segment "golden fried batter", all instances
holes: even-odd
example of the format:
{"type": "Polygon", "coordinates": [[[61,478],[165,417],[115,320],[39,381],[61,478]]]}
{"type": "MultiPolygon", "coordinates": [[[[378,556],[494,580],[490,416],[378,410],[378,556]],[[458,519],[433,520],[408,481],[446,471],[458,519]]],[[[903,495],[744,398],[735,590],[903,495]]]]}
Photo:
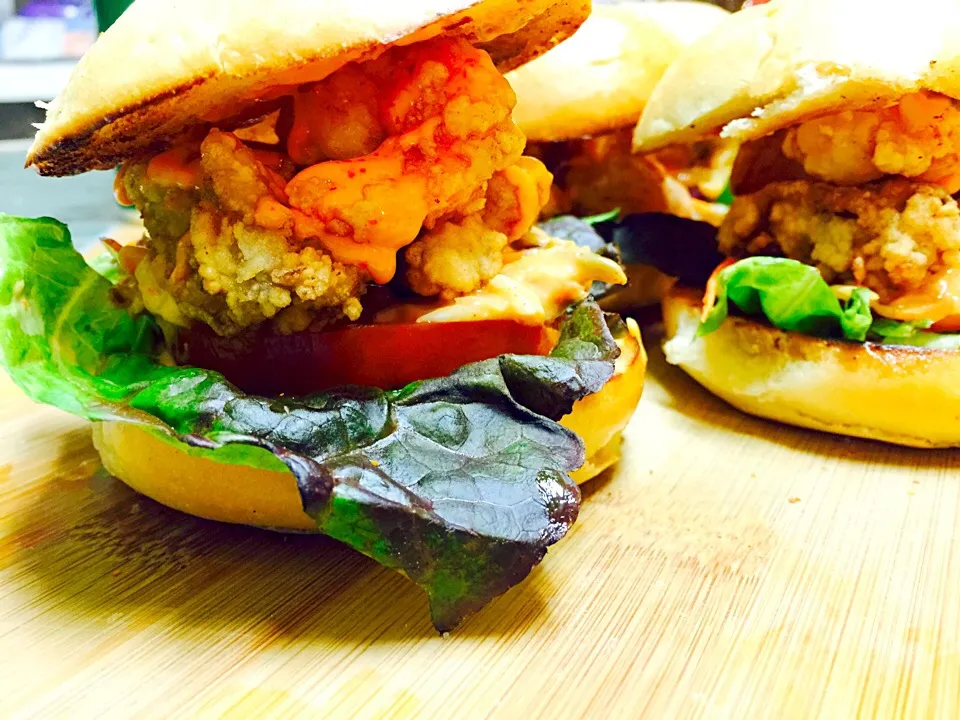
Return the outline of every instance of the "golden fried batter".
{"type": "Polygon", "coordinates": [[[420,295],[428,296],[439,295],[447,299],[472,291],[499,273],[503,264],[503,251],[508,241],[507,236],[485,226],[478,215],[471,215],[463,220],[444,223],[410,246],[405,254],[408,265],[406,277],[409,286],[420,295]]]}
{"type": "Polygon", "coordinates": [[[407,266],[406,279],[411,289],[423,296],[439,295],[446,300],[471,292],[498,274],[503,266],[503,252],[508,242],[519,239],[530,229],[548,198],[551,176],[540,161],[524,156],[517,163],[494,175],[487,185],[480,211],[458,220],[451,220],[423,233],[404,253],[407,266]]]}
{"type": "Polygon", "coordinates": [[[175,324],[183,325],[193,320],[204,322],[222,334],[232,334],[247,326],[275,317],[282,309],[303,306],[319,309],[336,309],[335,315],[360,313],[355,299],[362,294],[365,279],[360,269],[335,262],[325,251],[311,245],[291,246],[288,235],[253,224],[253,210],[262,194],[269,193],[270,178],[249,149],[228,134],[213,130],[200,147],[199,170],[217,201],[202,199],[202,193],[145,181],[144,166],[134,166],[122,176],[127,193],[145,215],[151,237],[144,260],[137,266],[136,276],[146,308],[175,324]]]}
{"type": "Polygon", "coordinates": [[[551,176],[537,160],[520,157],[525,139],[510,118],[515,95],[486,54],[459,39],[435,39],[392,49],[369,63],[348,65],[323,81],[295,90],[286,110],[273,111],[270,122],[278,143],[269,149],[240,139],[251,135],[215,129],[156,156],[126,164],[118,179],[118,198],[139,207],[150,236],[139,251],[127,254],[146,307],[178,326],[200,320],[225,335],[272,318],[282,330],[296,330],[318,319],[357,318],[361,310],[360,299],[368,282],[387,283],[396,272],[397,252],[407,246],[407,280],[418,293],[449,298],[474,290],[500,271],[505,244],[529,231],[547,197],[551,176]]]}
{"type": "Polygon", "coordinates": [[[876,180],[886,175],[899,175],[922,182],[941,185],[951,194],[960,191],[960,103],[941,95],[925,92],[905,96],[895,105],[886,108],[844,112],[808,121],[788,130],[783,143],[783,152],[789,158],[801,162],[808,174],[839,184],[852,185],[876,180]]]}
{"type": "Polygon", "coordinates": [[[917,291],[944,269],[960,266],[960,209],[954,199],[939,185],[919,184],[896,178],[855,188],[803,181],[770,184],[760,192],[736,199],[720,230],[719,240],[722,251],[735,257],[747,255],[782,255],[817,267],[829,283],[856,283],[877,292],[883,302],[917,291]]]}
{"type": "Polygon", "coordinates": [[[541,162],[531,157],[521,157],[515,164],[495,174],[488,183],[485,195],[485,203],[482,211],[484,224],[505,234],[512,241],[520,238],[535,224],[541,209],[549,200],[553,177],[541,162]]]}
{"type": "MultiPolygon", "coordinates": [[[[489,57],[464,41],[439,39],[390,50],[377,60],[357,67],[378,91],[380,132],[388,136],[373,153],[357,158],[321,162],[300,172],[286,187],[290,207],[306,215],[310,221],[298,226],[298,234],[317,238],[334,257],[350,264],[364,264],[378,283],[387,282],[394,274],[396,251],[414,241],[422,227],[432,228],[443,217],[459,212],[476,198],[478,186],[519,159],[525,142],[522,134],[509,117],[516,98],[507,81],[499,74],[489,57]]],[[[311,126],[311,137],[321,138],[330,133],[329,122],[311,126]]],[[[333,78],[318,86],[321,93],[333,78]]]]}
{"type": "Polygon", "coordinates": [[[511,246],[505,255],[502,270],[477,292],[461,296],[452,302],[421,315],[417,322],[455,322],[488,319],[507,316],[531,324],[548,322],[562,315],[570,305],[586,298],[594,282],[624,284],[627,280],[622,267],[617,263],[571,241],[556,239],[535,227],[511,246]]]}

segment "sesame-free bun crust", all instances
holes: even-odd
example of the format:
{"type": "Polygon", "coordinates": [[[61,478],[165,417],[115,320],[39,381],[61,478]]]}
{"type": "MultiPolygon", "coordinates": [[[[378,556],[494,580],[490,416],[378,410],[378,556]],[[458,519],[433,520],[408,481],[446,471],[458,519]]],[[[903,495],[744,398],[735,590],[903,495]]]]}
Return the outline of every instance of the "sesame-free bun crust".
{"type": "Polygon", "coordinates": [[[738,140],[754,139],[812,116],[893,101],[905,94],[925,89],[960,98],[960,3],[955,0],[917,0],[907,3],[884,0],[773,0],[768,4],[749,8],[728,17],[711,32],[689,47],[668,70],[653,92],[635,132],[634,148],[647,152],[673,143],[688,142],[718,132],[738,140]]]}
{"type": "Polygon", "coordinates": [[[590,12],[590,0],[280,0],[268,3],[245,0],[138,0],[103,34],[78,64],[66,87],[50,107],[26,160],[44,175],[70,175],[96,169],[108,169],[139,153],[161,149],[193,127],[233,116],[269,91],[281,86],[320,80],[349,62],[374,57],[393,45],[418,41],[441,34],[460,36],[488,51],[503,72],[515,68],[572,34],[590,12]]]}
{"type": "MultiPolygon", "coordinates": [[[[191,448],[130,423],[104,422],[93,425],[94,443],[108,471],[139,492],[165,505],[190,514],[218,521],[259,526],[282,530],[316,531],[316,523],[303,511],[294,477],[288,471],[261,469],[224,462],[221,451],[191,448]]],[[[578,433],[585,442],[587,459],[583,467],[571,475],[576,482],[583,484],[619,460],[621,434],[633,415],[642,391],[647,359],[634,323],[630,335],[620,341],[623,352],[617,366],[617,373],[600,392],[578,402],[570,415],[563,419],[562,424],[578,433]]]]}
{"type": "Polygon", "coordinates": [[[719,23],[728,13],[718,7],[698,2],[630,3],[598,4],[590,17],[571,38],[544,55],[507,75],[518,96],[514,119],[531,142],[561,141],[594,135],[629,126],[636,123],[657,81],[685,47],[719,23]]]}
{"type": "Polygon", "coordinates": [[[745,318],[729,317],[715,332],[696,338],[703,292],[678,287],[666,295],[663,305],[666,340],[664,346],[668,361],[680,367],[711,392],[746,413],[801,427],[915,447],[932,448],[960,446],[960,352],[829,340],[783,331],[745,318]]]}

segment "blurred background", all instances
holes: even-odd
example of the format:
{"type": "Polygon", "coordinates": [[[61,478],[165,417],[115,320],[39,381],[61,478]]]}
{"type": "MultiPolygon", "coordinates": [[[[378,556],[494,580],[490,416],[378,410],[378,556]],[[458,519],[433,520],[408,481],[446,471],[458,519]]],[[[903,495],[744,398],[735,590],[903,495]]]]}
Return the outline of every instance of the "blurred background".
{"type": "Polygon", "coordinates": [[[0,0],[0,140],[29,136],[33,132],[30,123],[42,120],[42,112],[32,106],[35,100],[51,100],[64,85],[76,61],[92,43],[98,32],[92,0],[0,0]]]}

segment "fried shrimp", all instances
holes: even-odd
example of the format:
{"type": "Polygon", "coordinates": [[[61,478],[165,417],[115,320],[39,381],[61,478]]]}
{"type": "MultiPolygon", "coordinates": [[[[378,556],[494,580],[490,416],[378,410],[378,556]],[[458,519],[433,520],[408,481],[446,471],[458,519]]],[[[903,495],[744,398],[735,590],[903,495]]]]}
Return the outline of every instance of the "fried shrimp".
{"type": "Polygon", "coordinates": [[[960,105],[951,99],[934,93],[923,92],[904,96],[897,105],[875,110],[848,111],[811,120],[789,130],[785,136],[782,150],[788,158],[799,161],[809,175],[842,185],[854,185],[879,179],[885,175],[899,175],[922,182],[940,185],[952,194],[960,190],[960,105]]]}
{"type": "Polygon", "coordinates": [[[854,188],[801,181],[771,184],[759,193],[737,198],[719,232],[720,251],[735,257],[747,255],[782,255],[817,267],[828,282],[861,285],[875,291],[883,302],[921,291],[944,270],[960,266],[960,208],[955,200],[939,185],[919,185],[899,178],[854,188]]]}
{"type": "Polygon", "coordinates": [[[279,154],[254,152],[229,133],[212,130],[196,150],[180,154],[212,199],[205,199],[199,189],[186,189],[173,182],[179,174],[165,172],[155,162],[127,167],[120,177],[124,192],[143,212],[151,238],[145,247],[124,248],[122,252],[136,259],[134,273],[145,308],[176,326],[201,320],[222,335],[234,334],[245,327],[272,318],[283,320],[283,315],[301,316],[304,309],[336,310],[334,315],[357,316],[364,283],[360,269],[338,263],[321,249],[310,245],[297,246],[290,243],[291,228],[270,229],[255,223],[255,210],[262,198],[282,194],[284,163],[279,154]]]}
{"type": "Polygon", "coordinates": [[[552,177],[542,162],[530,157],[521,157],[515,164],[494,175],[488,183],[483,211],[483,220],[486,225],[505,234],[510,241],[519,239],[534,225],[541,209],[549,199],[552,177]]]}
{"type": "Polygon", "coordinates": [[[494,175],[487,185],[482,211],[458,220],[447,221],[426,232],[405,251],[407,267],[406,279],[411,289],[424,296],[438,295],[447,300],[473,291],[498,274],[503,266],[503,252],[508,243],[525,235],[534,224],[541,208],[547,202],[552,177],[540,161],[523,156],[517,163],[494,175]]]}
{"type": "MultiPolygon", "coordinates": [[[[363,105],[353,131],[330,130],[335,123],[311,113],[295,120],[292,136],[311,140],[298,141],[293,157],[315,158],[347,146],[356,150],[365,146],[368,138],[387,137],[374,152],[360,157],[321,162],[300,172],[286,187],[290,207],[308,218],[297,223],[297,236],[316,238],[335,258],[351,264],[364,264],[378,283],[387,282],[395,272],[396,251],[414,241],[423,226],[430,230],[439,220],[476,200],[479,185],[520,158],[524,143],[523,135],[509,117],[516,97],[487,55],[462,40],[439,39],[390,50],[377,60],[357,67],[366,79],[357,79],[358,92],[368,83],[379,88],[379,108],[363,105]],[[340,135],[354,132],[345,139],[340,135]]],[[[330,88],[337,78],[332,78],[305,92],[324,96],[349,94],[348,88],[330,88]]]]}
{"type": "Polygon", "coordinates": [[[496,275],[502,265],[501,255],[507,243],[524,235],[536,222],[541,208],[548,199],[552,176],[538,160],[522,156],[518,162],[497,173],[479,189],[486,192],[472,198],[453,213],[421,232],[416,240],[405,251],[406,268],[405,279],[412,291],[424,296],[439,296],[446,299],[471,292],[496,275]]]}
{"type": "Polygon", "coordinates": [[[548,196],[551,176],[539,161],[521,156],[525,140],[511,118],[515,95],[486,54],[460,39],[436,39],[391,49],[372,61],[348,64],[322,81],[296,88],[289,97],[270,104],[270,117],[248,121],[264,125],[255,133],[212,129],[203,137],[191,136],[169,151],[126,163],[118,177],[117,198],[139,207],[150,236],[135,250],[127,250],[129,266],[145,306],[177,326],[202,321],[225,336],[269,319],[288,332],[342,317],[357,319],[366,284],[390,282],[397,270],[397,253],[407,247],[405,281],[419,294],[447,299],[475,290],[501,271],[505,245],[529,231],[548,196]],[[266,147],[252,137],[277,140],[266,147]]]}
{"type": "Polygon", "coordinates": [[[472,215],[460,221],[445,222],[410,246],[405,254],[408,265],[406,278],[410,288],[420,295],[428,296],[439,295],[446,299],[470,292],[499,273],[503,263],[502,255],[508,241],[507,236],[484,225],[479,215],[472,215]]]}

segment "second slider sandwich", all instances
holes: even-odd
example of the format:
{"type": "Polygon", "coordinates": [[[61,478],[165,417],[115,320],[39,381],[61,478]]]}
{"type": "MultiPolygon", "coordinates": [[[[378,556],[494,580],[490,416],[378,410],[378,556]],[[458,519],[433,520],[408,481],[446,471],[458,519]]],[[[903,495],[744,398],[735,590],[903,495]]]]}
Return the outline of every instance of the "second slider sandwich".
{"type": "Polygon", "coordinates": [[[119,166],[117,197],[139,209],[148,233],[137,245],[110,244],[117,265],[98,275],[71,246],[67,229],[52,220],[0,219],[0,356],[13,378],[34,398],[95,420],[94,438],[107,468],[134,488],[174,508],[215,520],[327,533],[410,577],[429,593],[435,625],[444,631],[524,577],[575,520],[580,502],[577,485],[617,461],[620,436],[640,397],[645,361],[636,328],[601,312],[588,295],[593,283],[624,282],[618,263],[534,228],[552,179],[540,161],[523,156],[525,138],[511,118],[515,97],[503,74],[570,35],[589,12],[589,2],[565,0],[383,1],[284,0],[270,4],[213,0],[178,3],[138,0],[84,57],[63,94],[51,106],[27,159],[43,175],[65,175],[119,166]]]}
{"type": "MultiPolygon", "coordinates": [[[[554,177],[550,201],[542,211],[545,218],[557,215],[595,216],[618,210],[621,215],[656,212],[719,223],[728,208],[715,202],[726,187],[737,144],[710,137],[675,145],[647,155],[634,154],[630,146],[634,128],[658,80],[688,45],[730,16],[723,9],[700,2],[673,2],[651,3],[621,2],[599,4],[573,37],[507,76],[519,98],[513,117],[528,139],[527,153],[542,160],[554,177]]],[[[651,268],[632,264],[629,249],[623,247],[631,288],[617,296],[617,302],[637,306],[658,302],[668,279],[651,268]]]]}
{"type": "Polygon", "coordinates": [[[960,445],[960,209],[955,198],[960,188],[960,7],[954,0],[922,0],[909,4],[863,0],[775,0],[768,4],[743,10],[694,45],[669,69],[654,92],[636,131],[635,142],[641,152],[717,135],[744,143],[734,167],[732,188],[736,198],[719,232],[717,270],[698,287],[677,288],[664,300],[668,357],[709,389],[748,412],[802,426],[907,445],[937,447],[960,445]]]}

